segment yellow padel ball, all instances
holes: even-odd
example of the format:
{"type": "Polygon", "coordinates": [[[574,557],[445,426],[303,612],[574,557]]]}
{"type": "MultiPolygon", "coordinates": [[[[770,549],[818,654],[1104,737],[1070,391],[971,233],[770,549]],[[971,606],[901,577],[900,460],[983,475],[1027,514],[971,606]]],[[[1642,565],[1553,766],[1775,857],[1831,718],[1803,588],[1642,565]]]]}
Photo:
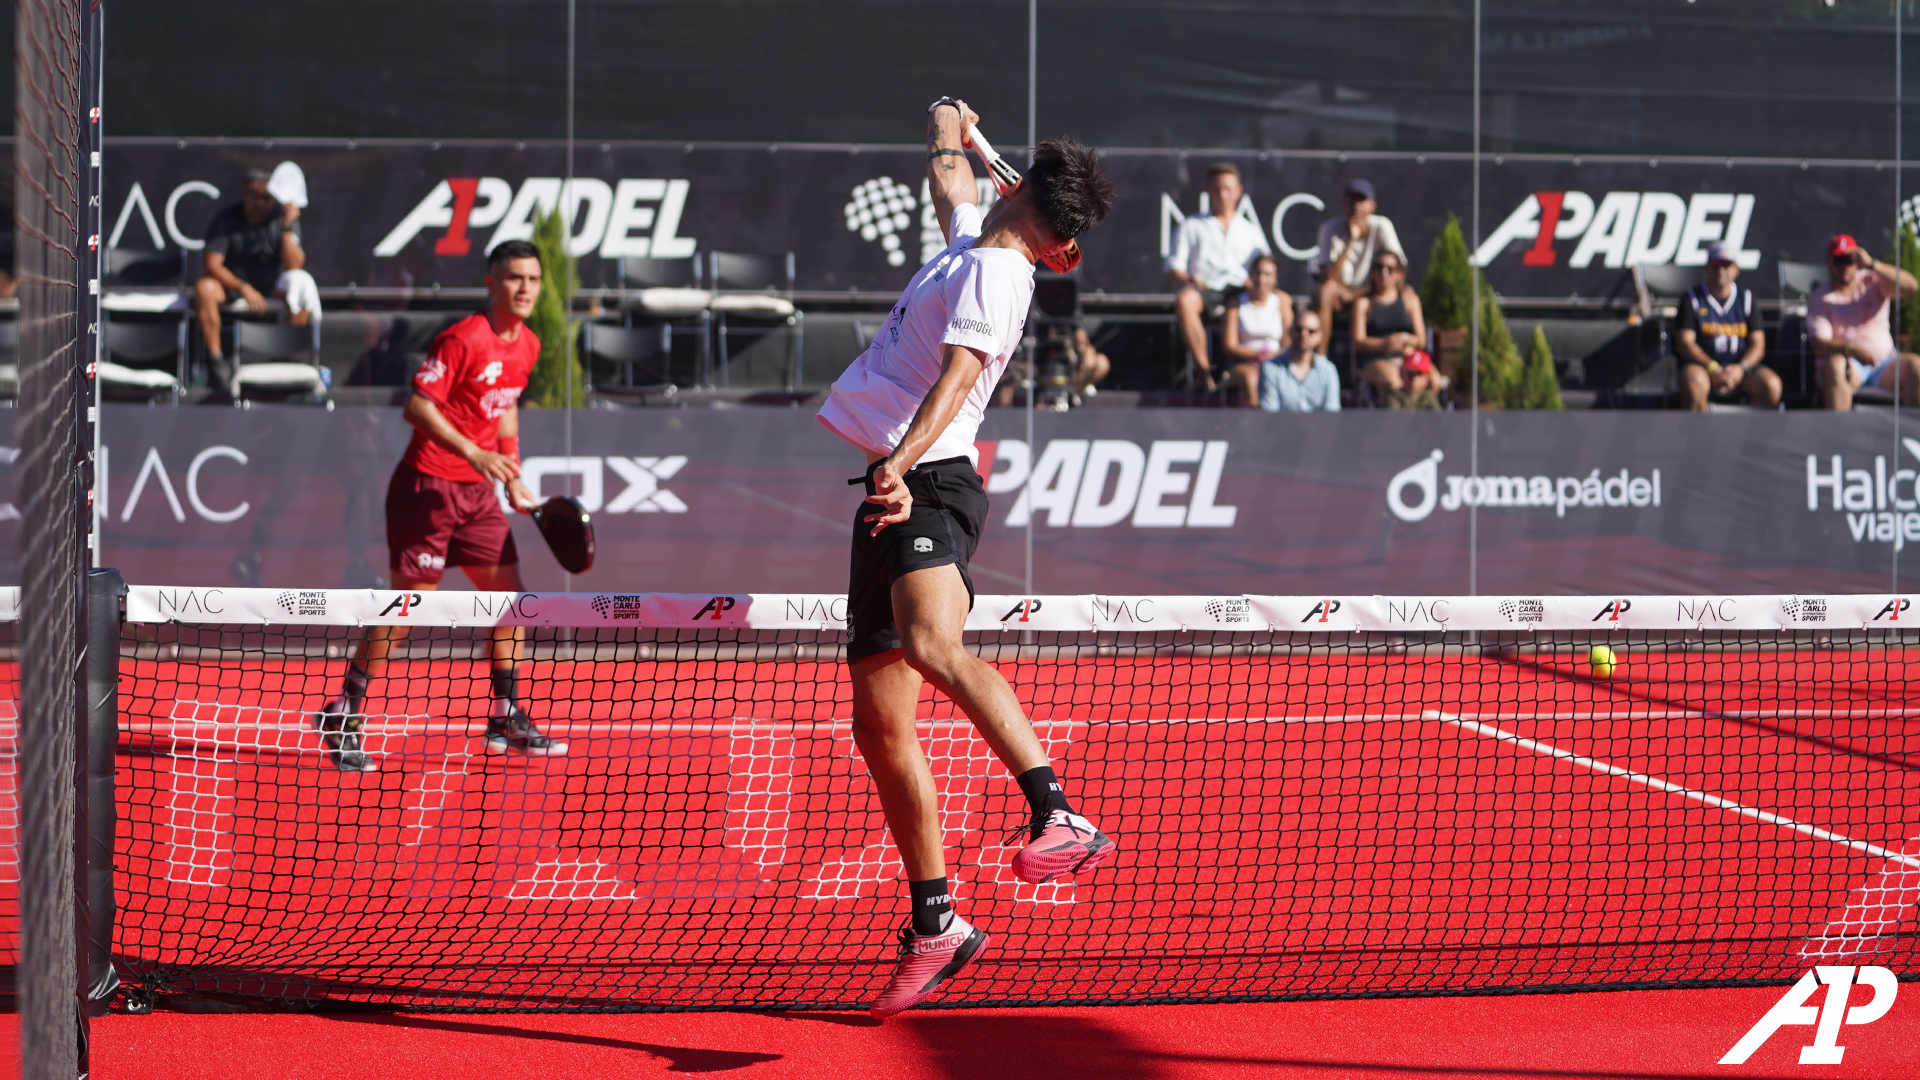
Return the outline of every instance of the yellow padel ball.
{"type": "Polygon", "coordinates": [[[1588,661],[1590,672],[1594,678],[1612,678],[1618,662],[1612,649],[1605,645],[1596,645],[1591,648],[1588,655],[1588,661]]]}

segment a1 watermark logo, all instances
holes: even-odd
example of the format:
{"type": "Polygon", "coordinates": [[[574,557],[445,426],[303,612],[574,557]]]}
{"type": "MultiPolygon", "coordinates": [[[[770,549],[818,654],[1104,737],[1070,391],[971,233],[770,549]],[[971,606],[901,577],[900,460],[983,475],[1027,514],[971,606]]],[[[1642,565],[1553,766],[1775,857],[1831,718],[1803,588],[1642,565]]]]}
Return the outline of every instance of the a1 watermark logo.
{"type": "Polygon", "coordinates": [[[1742,1064],[1783,1026],[1816,1026],[1813,1044],[1801,1047],[1799,1064],[1840,1064],[1846,1047],[1836,1044],[1842,1024],[1863,1025],[1883,1018],[1892,1007],[1898,991],[1898,978],[1889,968],[1874,966],[1819,966],[1808,972],[1718,1061],[1723,1065],[1742,1064]],[[1855,982],[1872,987],[1874,995],[1868,1002],[1849,1006],[1849,996],[1855,982]],[[1822,984],[1828,988],[1822,1007],[1805,1004],[1822,984]]]}

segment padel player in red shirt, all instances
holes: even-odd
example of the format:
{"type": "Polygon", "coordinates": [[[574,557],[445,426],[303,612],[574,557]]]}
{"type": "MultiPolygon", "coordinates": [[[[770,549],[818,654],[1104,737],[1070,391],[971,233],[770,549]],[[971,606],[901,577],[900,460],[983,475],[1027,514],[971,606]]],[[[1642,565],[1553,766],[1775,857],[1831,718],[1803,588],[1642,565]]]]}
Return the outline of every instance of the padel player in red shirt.
{"type": "MultiPolygon", "coordinates": [[[[540,352],[539,340],[524,323],[539,296],[543,276],[536,248],[526,241],[507,241],[490,252],[486,278],[488,309],[456,323],[438,335],[416,376],[404,415],[416,432],[389,484],[385,507],[393,589],[409,592],[436,590],[446,569],[460,566],[478,590],[521,592],[517,547],[493,486],[498,481],[521,514],[532,511],[536,501],[519,478],[517,403],[540,352]]],[[[354,651],[339,695],[313,716],[331,762],[344,771],[377,771],[379,765],[364,751],[362,703],[371,680],[381,674],[395,642],[406,636],[406,627],[375,626],[354,651]]],[[[523,654],[524,628],[496,626],[492,635],[491,701],[485,736],[487,753],[564,755],[568,745],[542,734],[517,702],[517,670],[523,654]]]]}

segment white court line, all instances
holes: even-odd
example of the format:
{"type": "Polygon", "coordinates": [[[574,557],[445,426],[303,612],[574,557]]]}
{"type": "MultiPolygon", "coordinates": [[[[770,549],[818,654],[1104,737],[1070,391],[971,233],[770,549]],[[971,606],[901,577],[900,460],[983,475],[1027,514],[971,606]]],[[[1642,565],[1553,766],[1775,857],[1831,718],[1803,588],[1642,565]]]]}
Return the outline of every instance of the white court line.
{"type": "Polygon", "coordinates": [[[1625,779],[1668,793],[1678,795],[1706,805],[1888,859],[1920,870],[1920,856],[1910,856],[1873,843],[1858,840],[1704,792],[1690,789],[1650,775],[1636,772],[1512,733],[1498,727],[1437,712],[1430,712],[1426,716],[1557,759],[1572,762],[1590,770],[1625,779]]]}

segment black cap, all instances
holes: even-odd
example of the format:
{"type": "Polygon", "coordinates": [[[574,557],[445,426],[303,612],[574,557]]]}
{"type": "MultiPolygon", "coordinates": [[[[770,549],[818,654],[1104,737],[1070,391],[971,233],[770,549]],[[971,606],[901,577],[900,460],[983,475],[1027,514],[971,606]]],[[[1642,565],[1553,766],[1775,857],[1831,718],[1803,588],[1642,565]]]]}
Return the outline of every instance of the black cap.
{"type": "Polygon", "coordinates": [[[1377,201],[1373,185],[1367,179],[1355,178],[1348,182],[1345,189],[1345,194],[1351,196],[1357,195],[1369,200],[1377,201]]]}

